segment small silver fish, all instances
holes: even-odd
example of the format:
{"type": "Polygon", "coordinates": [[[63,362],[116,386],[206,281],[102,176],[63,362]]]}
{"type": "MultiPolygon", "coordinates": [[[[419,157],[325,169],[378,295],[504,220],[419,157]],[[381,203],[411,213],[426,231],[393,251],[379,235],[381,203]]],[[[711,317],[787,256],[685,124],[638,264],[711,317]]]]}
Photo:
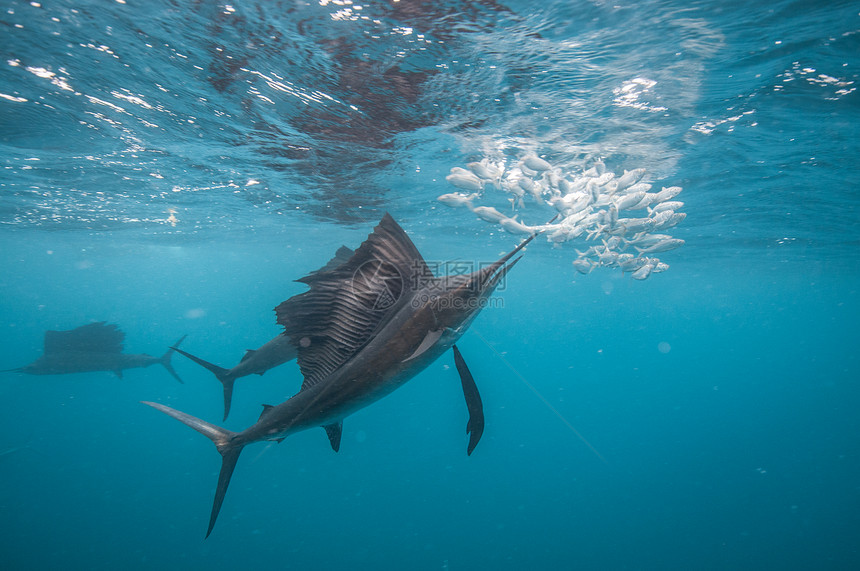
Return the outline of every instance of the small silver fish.
{"type": "Polygon", "coordinates": [[[603,186],[612,180],[615,176],[613,172],[606,172],[598,176],[594,180],[598,186],[603,186]]]}
{"type": "Polygon", "coordinates": [[[627,210],[638,204],[644,197],[646,193],[644,191],[640,192],[636,192],[617,198],[614,204],[618,210],[627,210]]]}
{"type": "Polygon", "coordinates": [[[670,187],[663,187],[660,192],[657,193],[657,198],[652,202],[663,202],[671,199],[678,195],[682,191],[682,187],[676,186],[670,187]]]}
{"type": "Polygon", "coordinates": [[[668,210],[677,210],[683,207],[684,203],[680,201],[668,201],[659,203],[652,207],[649,206],[648,209],[649,214],[654,214],[668,210]]]}
{"type": "Polygon", "coordinates": [[[674,227],[686,218],[686,213],[677,213],[670,210],[668,210],[659,213],[653,218],[654,224],[653,228],[659,230],[674,227]]]}
{"type": "Polygon", "coordinates": [[[610,196],[616,193],[619,185],[617,180],[611,180],[605,184],[604,187],[605,190],[610,196]]]}
{"type": "Polygon", "coordinates": [[[644,168],[640,168],[630,171],[625,171],[623,175],[618,178],[619,190],[622,190],[636,183],[643,177],[646,172],[644,168]]]}
{"type": "Polygon", "coordinates": [[[586,251],[582,252],[577,249],[574,249],[580,259],[590,257],[596,255],[598,249],[594,246],[590,246],[586,251]]]}
{"type": "Polygon", "coordinates": [[[478,217],[488,222],[497,223],[507,218],[504,214],[501,213],[493,207],[479,206],[471,209],[478,217]]]}
{"type": "Polygon", "coordinates": [[[445,177],[447,181],[454,186],[465,190],[478,191],[483,188],[483,182],[476,176],[472,173],[467,171],[466,174],[456,173],[450,174],[445,177]]]}
{"type": "Polygon", "coordinates": [[[600,185],[596,183],[594,178],[587,183],[586,188],[590,194],[592,198],[592,202],[597,202],[600,198],[600,185]]]}
{"type": "Polygon", "coordinates": [[[631,232],[635,233],[643,231],[648,231],[655,227],[655,221],[650,218],[619,218],[617,224],[619,226],[624,228],[626,232],[631,232]]]}
{"type": "Polygon", "coordinates": [[[472,172],[466,169],[459,167],[452,167],[449,174],[468,176],[473,176],[472,172]]]}
{"type": "Polygon", "coordinates": [[[553,167],[546,161],[534,154],[530,154],[523,158],[523,164],[529,169],[537,172],[541,172],[549,170],[553,167]]]}
{"type": "Polygon", "coordinates": [[[647,258],[637,257],[632,257],[632,254],[624,254],[624,256],[630,256],[623,259],[619,259],[619,266],[623,272],[633,272],[641,268],[645,264],[647,263],[647,258]]]}
{"type": "Polygon", "coordinates": [[[471,201],[479,196],[476,194],[464,195],[460,193],[451,193],[449,194],[440,195],[437,199],[440,202],[451,207],[457,207],[464,206],[471,207],[471,201]]]}
{"type": "Polygon", "coordinates": [[[556,196],[552,197],[548,200],[549,204],[562,214],[566,216],[570,216],[578,213],[586,209],[589,205],[591,201],[591,197],[586,194],[573,193],[565,196],[556,196]]]}
{"type": "Polygon", "coordinates": [[[604,246],[609,249],[616,249],[623,243],[623,239],[619,236],[612,236],[611,238],[603,240],[604,246]]]}
{"type": "Polygon", "coordinates": [[[624,265],[628,263],[636,257],[630,253],[620,253],[617,258],[617,262],[620,268],[624,269],[624,265]]]}
{"type": "Polygon", "coordinates": [[[667,234],[650,234],[646,232],[641,232],[634,235],[632,238],[623,240],[626,245],[637,245],[643,247],[647,247],[665,239],[671,239],[672,237],[667,234]]]}
{"type": "Polygon", "coordinates": [[[585,259],[576,259],[572,263],[577,272],[581,274],[588,274],[594,269],[595,265],[591,260],[585,259]]]}
{"type": "Polygon", "coordinates": [[[628,193],[638,192],[642,191],[647,192],[651,189],[653,185],[646,183],[638,183],[630,186],[626,189],[628,193]]]}
{"type": "Polygon", "coordinates": [[[640,210],[648,207],[656,197],[656,193],[650,193],[646,192],[641,200],[636,204],[629,208],[629,210],[640,210]]]}
{"type": "Polygon", "coordinates": [[[503,189],[520,198],[524,197],[524,191],[522,187],[518,184],[510,180],[506,180],[502,185],[503,189]]]}
{"type": "Polygon", "coordinates": [[[552,243],[559,244],[568,240],[572,228],[562,224],[559,224],[554,226],[552,230],[547,233],[547,237],[548,241],[552,243]]]}
{"type": "Polygon", "coordinates": [[[605,248],[604,251],[598,254],[598,259],[601,266],[606,267],[612,267],[617,265],[618,258],[618,254],[608,248],[605,248]]]}
{"type": "Polygon", "coordinates": [[[640,254],[645,253],[656,253],[665,252],[677,248],[686,242],[682,239],[668,238],[660,241],[648,247],[643,248],[637,247],[635,248],[640,254]]]}
{"type": "Polygon", "coordinates": [[[535,181],[532,179],[527,177],[519,178],[517,182],[519,187],[523,190],[528,192],[533,193],[535,189],[535,181]]]}
{"type": "Polygon", "coordinates": [[[648,278],[657,264],[650,259],[646,259],[648,261],[632,274],[633,279],[640,280],[644,280],[648,278]]]}
{"type": "Polygon", "coordinates": [[[497,180],[501,177],[502,171],[496,166],[490,163],[486,158],[479,162],[471,162],[467,164],[468,169],[473,173],[480,178],[493,181],[497,180]]]}
{"type": "Polygon", "coordinates": [[[514,218],[505,218],[500,221],[501,227],[506,231],[513,234],[533,234],[537,232],[539,228],[528,226],[518,221],[514,218]]]}

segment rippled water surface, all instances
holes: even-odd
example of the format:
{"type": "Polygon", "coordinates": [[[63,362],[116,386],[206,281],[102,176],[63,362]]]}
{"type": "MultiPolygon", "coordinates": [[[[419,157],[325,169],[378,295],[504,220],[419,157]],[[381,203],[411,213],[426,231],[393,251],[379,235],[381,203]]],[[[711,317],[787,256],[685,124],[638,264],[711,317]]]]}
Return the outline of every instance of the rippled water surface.
{"type": "MultiPolygon", "coordinates": [[[[345,420],[342,449],[335,455],[319,429],[249,448],[241,459],[214,534],[203,541],[219,459],[205,438],[137,402],[160,401],[215,423],[222,417],[220,388],[210,373],[178,355],[172,361],[185,384],[179,385],[161,367],[58,376],[5,373],[0,378],[0,555],[9,569],[230,569],[260,567],[295,569],[854,569],[860,562],[860,442],[857,339],[860,193],[854,180],[860,163],[860,6],[857,2],[331,1],[184,2],[127,0],[34,2],[2,0],[0,18],[0,369],[20,367],[41,355],[44,333],[107,320],[126,331],[125,352],[158,355],[185,333],[184,349],[227,367],[280,332],[272,308],[305,288],[293,281],[322,266],[341,245],[357,247],[387,211],[401,224],[434,269],[478,268],[523,239],[469,211],[481,205],[531,227],[551,220],[569,183],[591,197],[581,217],[569,212],[536,241],[459,344],[481,390],[487,423],[483,439],[471,457],[465,454],[466,409],[451,355],[445,355],[396,393],[345,420]],[[629,191],[612,185],[636,168],[652,193],[678,186],[681,220],[661,228],[656,211],[614,209],[629,191]],[[652,272],[622,271],[618,257],[660,232],[684,243],[657,253],[652,272]],[[500,170],[499,178],[454,184],[456,169],[481,161],[500,170]],[[454,193],[471,198],[459,207],[436,199],[454,193]],[[526,167],[529,156],[547,161],[549,169],[526,167]]],[[[301,387],[300,369],[294,363],[238,381],[228,428],[238,431],[256,422],[261,403],[280,403],[301,387]]]]}

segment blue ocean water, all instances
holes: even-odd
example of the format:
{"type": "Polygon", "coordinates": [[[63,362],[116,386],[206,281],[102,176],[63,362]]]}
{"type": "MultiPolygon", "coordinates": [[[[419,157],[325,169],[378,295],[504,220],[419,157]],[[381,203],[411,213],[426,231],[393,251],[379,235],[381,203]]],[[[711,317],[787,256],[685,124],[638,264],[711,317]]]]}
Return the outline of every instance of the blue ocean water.
{"type": "MultiPolygon", "coordinates": [[[[595,569],[856,569],[860,563],[860,363],[858,359],[860,195],[853,178],[860,163],[860,4],[853,2],[352,1],[348,0],[230,2],[0,1],[0,370],[22,366],[40,356],[44,332],[108,320],[126,331],[126,352],[159,355],[184,334],[184,349],[227,367],[280,332],[272,308],[305,288],[294,281],[324,264],[341,244],[357,248],[385,212],[393,214],[429,262],[489,263],[522,239],[436,198],[460,190],[445,181],[451,169],[484,159],[510,165],[533,152],[572,177],[600,162],[614,174],[643,167],[655,188],[681,186],[686,218],[670,232],[686,244],[658,256],[670,268],[641,281],[615,267],[578,273],[570,262],[597,240],[536,241],[459,344],[485,401],[486,430],[477,450],[466,457],[466,409],[452,357],[447,354],[392,395],[346,419],[340,453],[332,452],[322,429],[248,447],[240,460],[216,528],[203,541],[220,459],[207,439],[138,401],[159,401],[217,424],[222,415],[221,388],[208,371],[177,355],[172,362],[186,383],[180,385],[160,367],[57,376],[4,373],[0,379],[0,560],[4,569],[595,569]]],[[[299,390],[302,375],[295,362],[237,382],[228,428],[238,431],[256,422],[262,403],[277,404],[299,390]]],[[[527,196],[515,213],[531,225],[547,221],[556,210],[527,196]]],[[[510,194],[486,184],[479,199],[511,215],[510,194]]]]}

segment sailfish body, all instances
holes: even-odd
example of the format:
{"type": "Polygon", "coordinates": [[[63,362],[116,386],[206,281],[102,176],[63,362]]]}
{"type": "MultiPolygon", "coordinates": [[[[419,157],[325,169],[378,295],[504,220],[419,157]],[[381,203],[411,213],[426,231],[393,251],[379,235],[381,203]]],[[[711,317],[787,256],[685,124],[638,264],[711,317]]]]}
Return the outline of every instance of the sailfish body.
{"type": "MultiPolygon", "coordinates": [[[[175,379],[182,382],[171,365],[170,358],[175,349],[170,349],[160,357],[143,354],[128,354],[122,353],[125,334],[116,325],[97,322],[66,331],[49,331],[45,333],[43,355],[28,365],[8,371],[37,375],[51,375],[101,371],[113,372],[120,378],[123,370],[134,368],[142,368],[157,364],[162,364],[175,379]]],[[[184,337],[175,342],[174,346],[178,346],[184,337]]]]}
{"type": "Polygon", "coordinates": [[[133,368],[143,368],[159,362],[159,358],[144,354],[118,354],[103,352],[77,351],[64,351],[64,352],[44,354],[33,362],[21,368],[21,372],[36,375],[50,375],[102,371],[108,371],[120,374],[123,370],[133,368]]]}
{"type": "MultiPolygon", "coordinates": [[[[507,263],[531,238],[493,264],[471,274],[434,278],[414,244],[388,213],[374,231],[348,261],[334,268],[325,268],[299,280],[311,288],[277,306],[278,321],[298,349],[298,361],[305,379],[301,391],[280,405],[265,407],[257,423],[240,432],[232,432],[157,403],[146,403],[187,424],[212,439],[223,458],[207,537],[213,528],[241,448],[255,441],[281,440],[294,432],[324,426],[335,451],[339,448],[343,418],[393,392],[453,346],[478,313],[505,274],[519,258],[507,263]]],[[[480,398],[460,354],[455,354],[470,412],[480,409],[480,398]]],[[[483,414],[471,419],[467,428],[473,434],[468,450],[469,454],[483,431],[483,414]]]]}

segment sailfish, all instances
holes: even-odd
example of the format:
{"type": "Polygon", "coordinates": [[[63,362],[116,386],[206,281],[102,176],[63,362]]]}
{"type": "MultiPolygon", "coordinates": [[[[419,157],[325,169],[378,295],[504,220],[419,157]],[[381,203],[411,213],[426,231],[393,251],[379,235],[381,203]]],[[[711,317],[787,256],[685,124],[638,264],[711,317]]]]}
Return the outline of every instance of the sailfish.
{"type": "MultiPolygon", "coordinates": [[[[180,349],[176,346],[172,347],[176,352],[190,359],[212,372],[223,387],[224,411],[223,421],[227,419],[230,411],[234,384],[237,379],[254,374],[263,375],[266,371],[297,358],[297,348],[286,334],[281,333],[255,350],[248,349],[238,364],[229,369],[214,364],[180,349]]],[[[340,247],[333,259],[328,262],[324,267],[316,271],[320,272],[332,269],[348,261],[355,252],[344,246],[340,247]]]]}
{"type": "Polygon", "coordinates": [[[181,338],[159,358],[145,354],[126,354],[122,352],[125,335],[116,325],[103,322],[95,322],[71,330],[59,331],[47,331],[44,336],[44,347],[42,356],[25,366],[0,372],[18,372],[36,375],[49,375],[99,371],[110,371],[122,379],[122,371],[126,369],[147,367],[154,364],[161,364],[179,383],[183,382],[171,365],[171,357],[176,348],[185,337],[181,338]]]}
{"type": "Polygon", "coordinates": [[[257,423],[236,433],[156,402],[145,402],[208,437],[223,457],[206,536],[212,533],[239,455],[246,445],[261,441],[281,441],[290,434],[317,427],[324,428],[334,451],[339,450],[344,418],[391,393],[453,347],[469,412],[467,453],[471,455],[484,430],[483,410],[476,385],[456,345],[506,274],[522,257],[512,258],[535,237],[531,236],[492,264],[468,274],[435,277],[410,238],[387,212],[374,230],[345,263],[329,265],[298,280],[311,288],[281,303],[275,311],[286,336],[294,343],[304,381],[299,392],[278,406],[265,405],[257,423]]]}
{"type": "Polygon", "coordinates": [[[195,356],[176,347],[172,347],[175,351],[208,369],[222,383],[224,402],[224,421],[230,413],[234,383],[236,379],[253,374],[263,375],[266,371],[296,358],[297,354],[296,348],[289,338],[285,334],[280,334],[255,350],[250,349],[246,351],[239,363],[230,369],[224,368],[195,356]]]}

